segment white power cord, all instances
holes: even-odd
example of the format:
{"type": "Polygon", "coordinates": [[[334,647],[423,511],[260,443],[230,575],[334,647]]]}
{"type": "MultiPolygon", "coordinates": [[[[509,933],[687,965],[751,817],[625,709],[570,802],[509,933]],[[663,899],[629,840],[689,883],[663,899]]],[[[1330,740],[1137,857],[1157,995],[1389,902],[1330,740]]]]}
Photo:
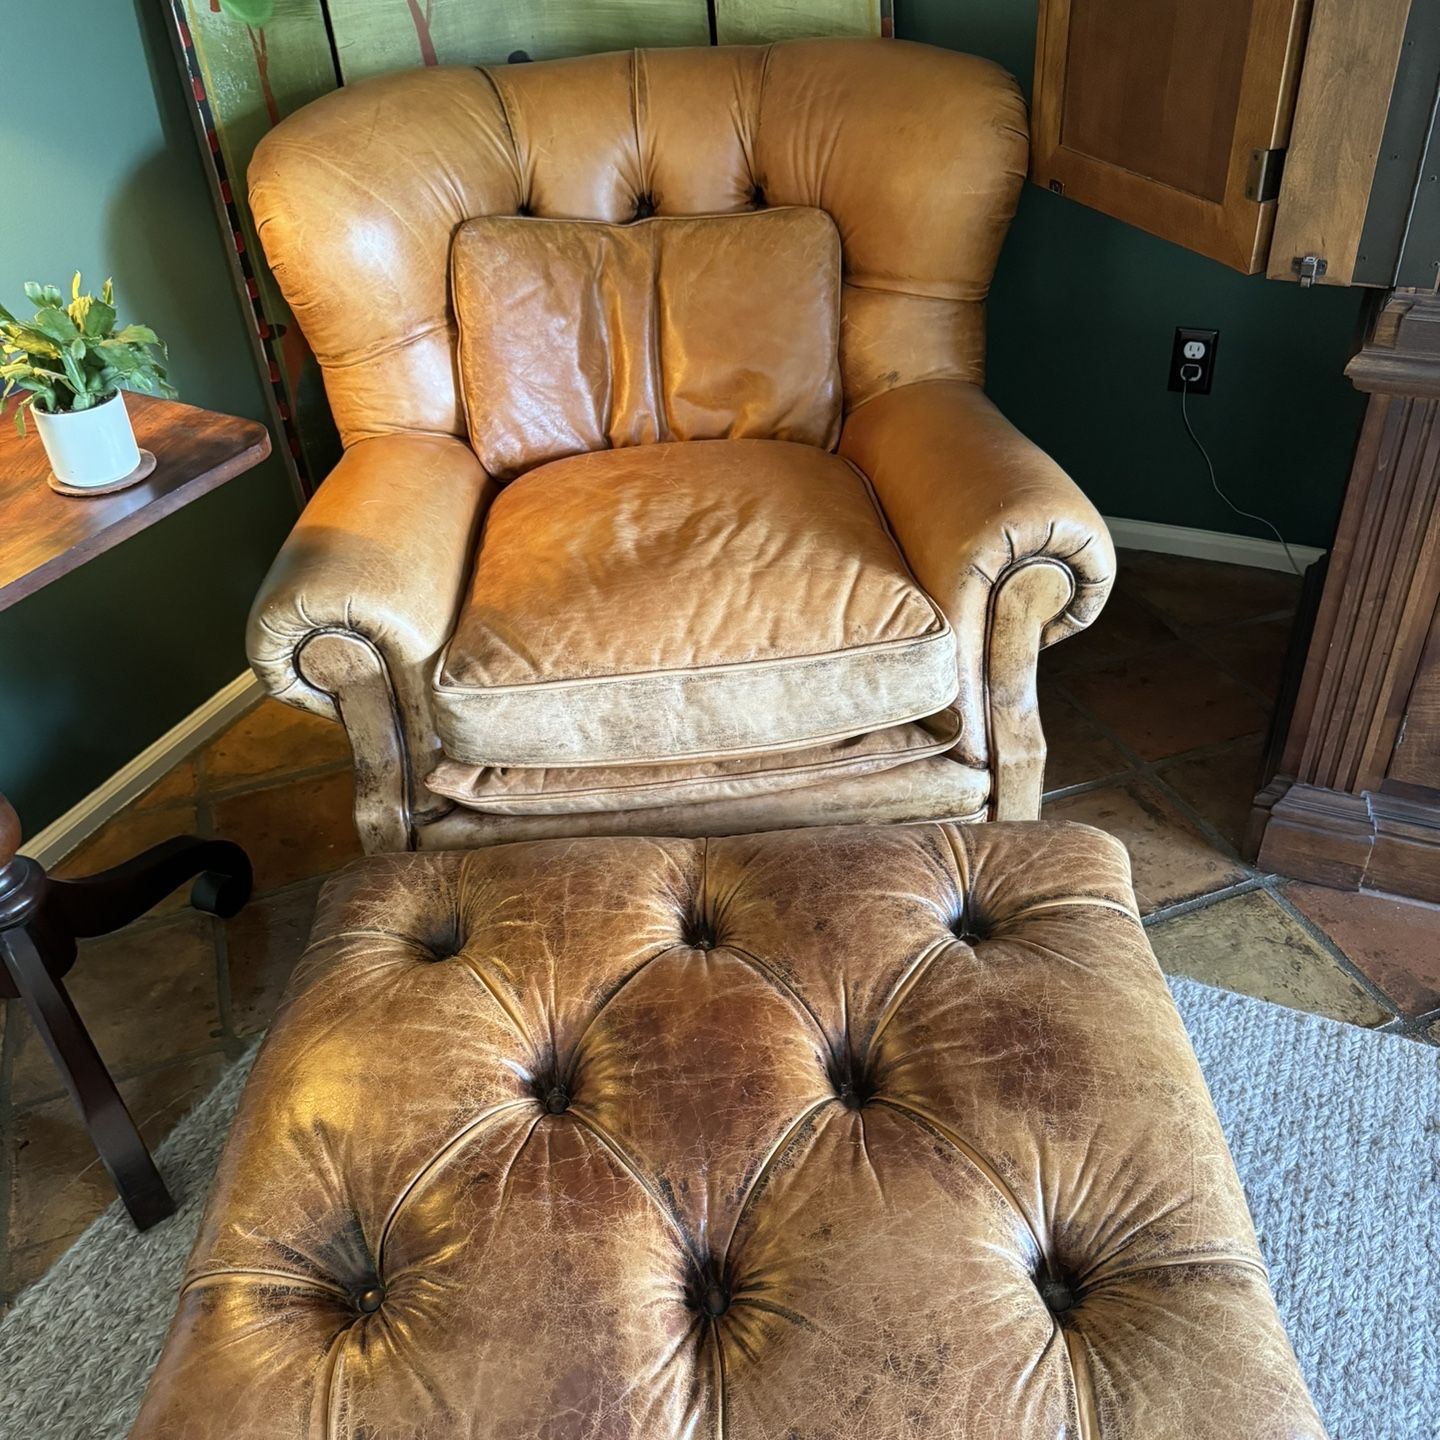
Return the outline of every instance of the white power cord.
{"type": "Polygon", "coordinates": [[[1204,461],[1208,471],[1211,485],[1216,495],[1236,514],[1264,525],[1274,534],[1284,550],[1288,561],[1295,573],[1303,578],[1303,572],[1280,531],[1271,521],[1262,516],[1245,510],[1234,503],[1219,486],[1214,466],[1206,449],[1196,434],[1189,420],[1187,402],[1189,384],[1192,378],[1198,378],[1199,366],[1181,365],[1180,376],[1182,381],[1181,400],[1181,414],[1186,431],[1204,461]],[[1193,368],[1197,373],[1195,377],[1189,376],[1186,372],[1193,368]]]}

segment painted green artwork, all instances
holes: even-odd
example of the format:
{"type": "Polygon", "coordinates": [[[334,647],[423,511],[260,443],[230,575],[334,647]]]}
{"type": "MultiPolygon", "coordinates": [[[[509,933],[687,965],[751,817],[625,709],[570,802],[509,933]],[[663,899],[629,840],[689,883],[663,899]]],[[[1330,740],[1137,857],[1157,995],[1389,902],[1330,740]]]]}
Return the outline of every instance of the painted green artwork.
{"type": "Polygon", "coordinates": [[[516,0],[492,0],[482,4],[462,0],[328,0],[341,72],[347,83],[381,71],[417,64],[481,64],[543,59],[643,46],[704,45],[710,42],[707,0],[516,0]]]}
{"type": "Polygon", "coordinates": [[[892,33],[892,0],[714,0],[718,44],[746,44],[823,35],[873,36],[892,33]]]}
{"type": "Polygon", "coordinates": [[[233,231],[239,266],[267,361],[277,417],[284,426],[300,486],[307,493],[324,477],[338,451],[318,368],[265,263],[246,198],[245,177],[251,156],[262,135],[287,114],[334,88],[378,73],[418,65],[503,63],[647,46],[750,43],[812,35],[877,35],[890,33],[891,0],[171,0],[180,51],[188,71],[218,201],[233,231]]]}

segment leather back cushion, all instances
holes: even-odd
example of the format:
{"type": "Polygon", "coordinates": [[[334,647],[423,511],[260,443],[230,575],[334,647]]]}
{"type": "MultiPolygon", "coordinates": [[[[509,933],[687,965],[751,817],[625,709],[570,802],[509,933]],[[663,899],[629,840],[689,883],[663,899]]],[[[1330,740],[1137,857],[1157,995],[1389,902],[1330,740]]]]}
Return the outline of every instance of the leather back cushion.
{"type": "Polygon", "coordinates": [[[249,170],[252,204],[268,261],[325,374],[329,397],[344,443],[397,430],[464,435],[448,280],[451,243],[457,227],[474,216],[523,214],[625,223],[647,213],[665,216],[747,212],[759,206],[815,206],[832,216],[843,244],[841,363],[847,411],[890,388],[928,379],[983,379],[983,300],[1028,167],[1024,102],[1012,78],[985,60],[897,40],[825,39],[763,46],[635,51],[498,67],[416,67],[347,86],[286,117],[257,147],[249,170]]]}
{"type": "Polygon", "coordinates": [[[840,243],[830,216],[814,208],[783,208],[737,215],[649,219],[627,225],[501,216],[472,219],[457,231],[452,253],[452,285],[459,335],[461,383],[472,444],[488,472],[502,480],[568,455],[649,443],[727,438],[790,440],[830,449],[838,438],[842,400],[838,358],[840,243]]]}

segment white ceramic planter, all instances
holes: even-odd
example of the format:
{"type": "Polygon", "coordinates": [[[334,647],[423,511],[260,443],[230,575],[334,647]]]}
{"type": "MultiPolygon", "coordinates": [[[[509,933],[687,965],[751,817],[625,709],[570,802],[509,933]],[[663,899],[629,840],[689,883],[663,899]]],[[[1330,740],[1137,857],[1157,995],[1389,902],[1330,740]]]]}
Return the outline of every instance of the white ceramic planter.
{"type": "Polygon", "coordinates": [[[114,396],[87,410],[50,414],[31,406],[30,413],[36,424],[56,478],[64,484],[78,488],[111,485],[123,479],[139,466],[141,458],[121,391],[114,396]]]}

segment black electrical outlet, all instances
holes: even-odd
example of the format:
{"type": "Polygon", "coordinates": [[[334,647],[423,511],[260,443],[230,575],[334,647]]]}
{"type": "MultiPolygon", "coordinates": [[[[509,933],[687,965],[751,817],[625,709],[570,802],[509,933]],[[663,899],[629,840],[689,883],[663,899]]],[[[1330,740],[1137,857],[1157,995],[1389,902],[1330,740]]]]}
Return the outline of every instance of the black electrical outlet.
{"type": "Polygon", "coordinates": [[[1219,337],[1219,330],[1176,327],[1170,362],[1168,389],[1172,391],[1185,391],[1189,394],[1208,395],[1211,390],[1219,337]]]}

